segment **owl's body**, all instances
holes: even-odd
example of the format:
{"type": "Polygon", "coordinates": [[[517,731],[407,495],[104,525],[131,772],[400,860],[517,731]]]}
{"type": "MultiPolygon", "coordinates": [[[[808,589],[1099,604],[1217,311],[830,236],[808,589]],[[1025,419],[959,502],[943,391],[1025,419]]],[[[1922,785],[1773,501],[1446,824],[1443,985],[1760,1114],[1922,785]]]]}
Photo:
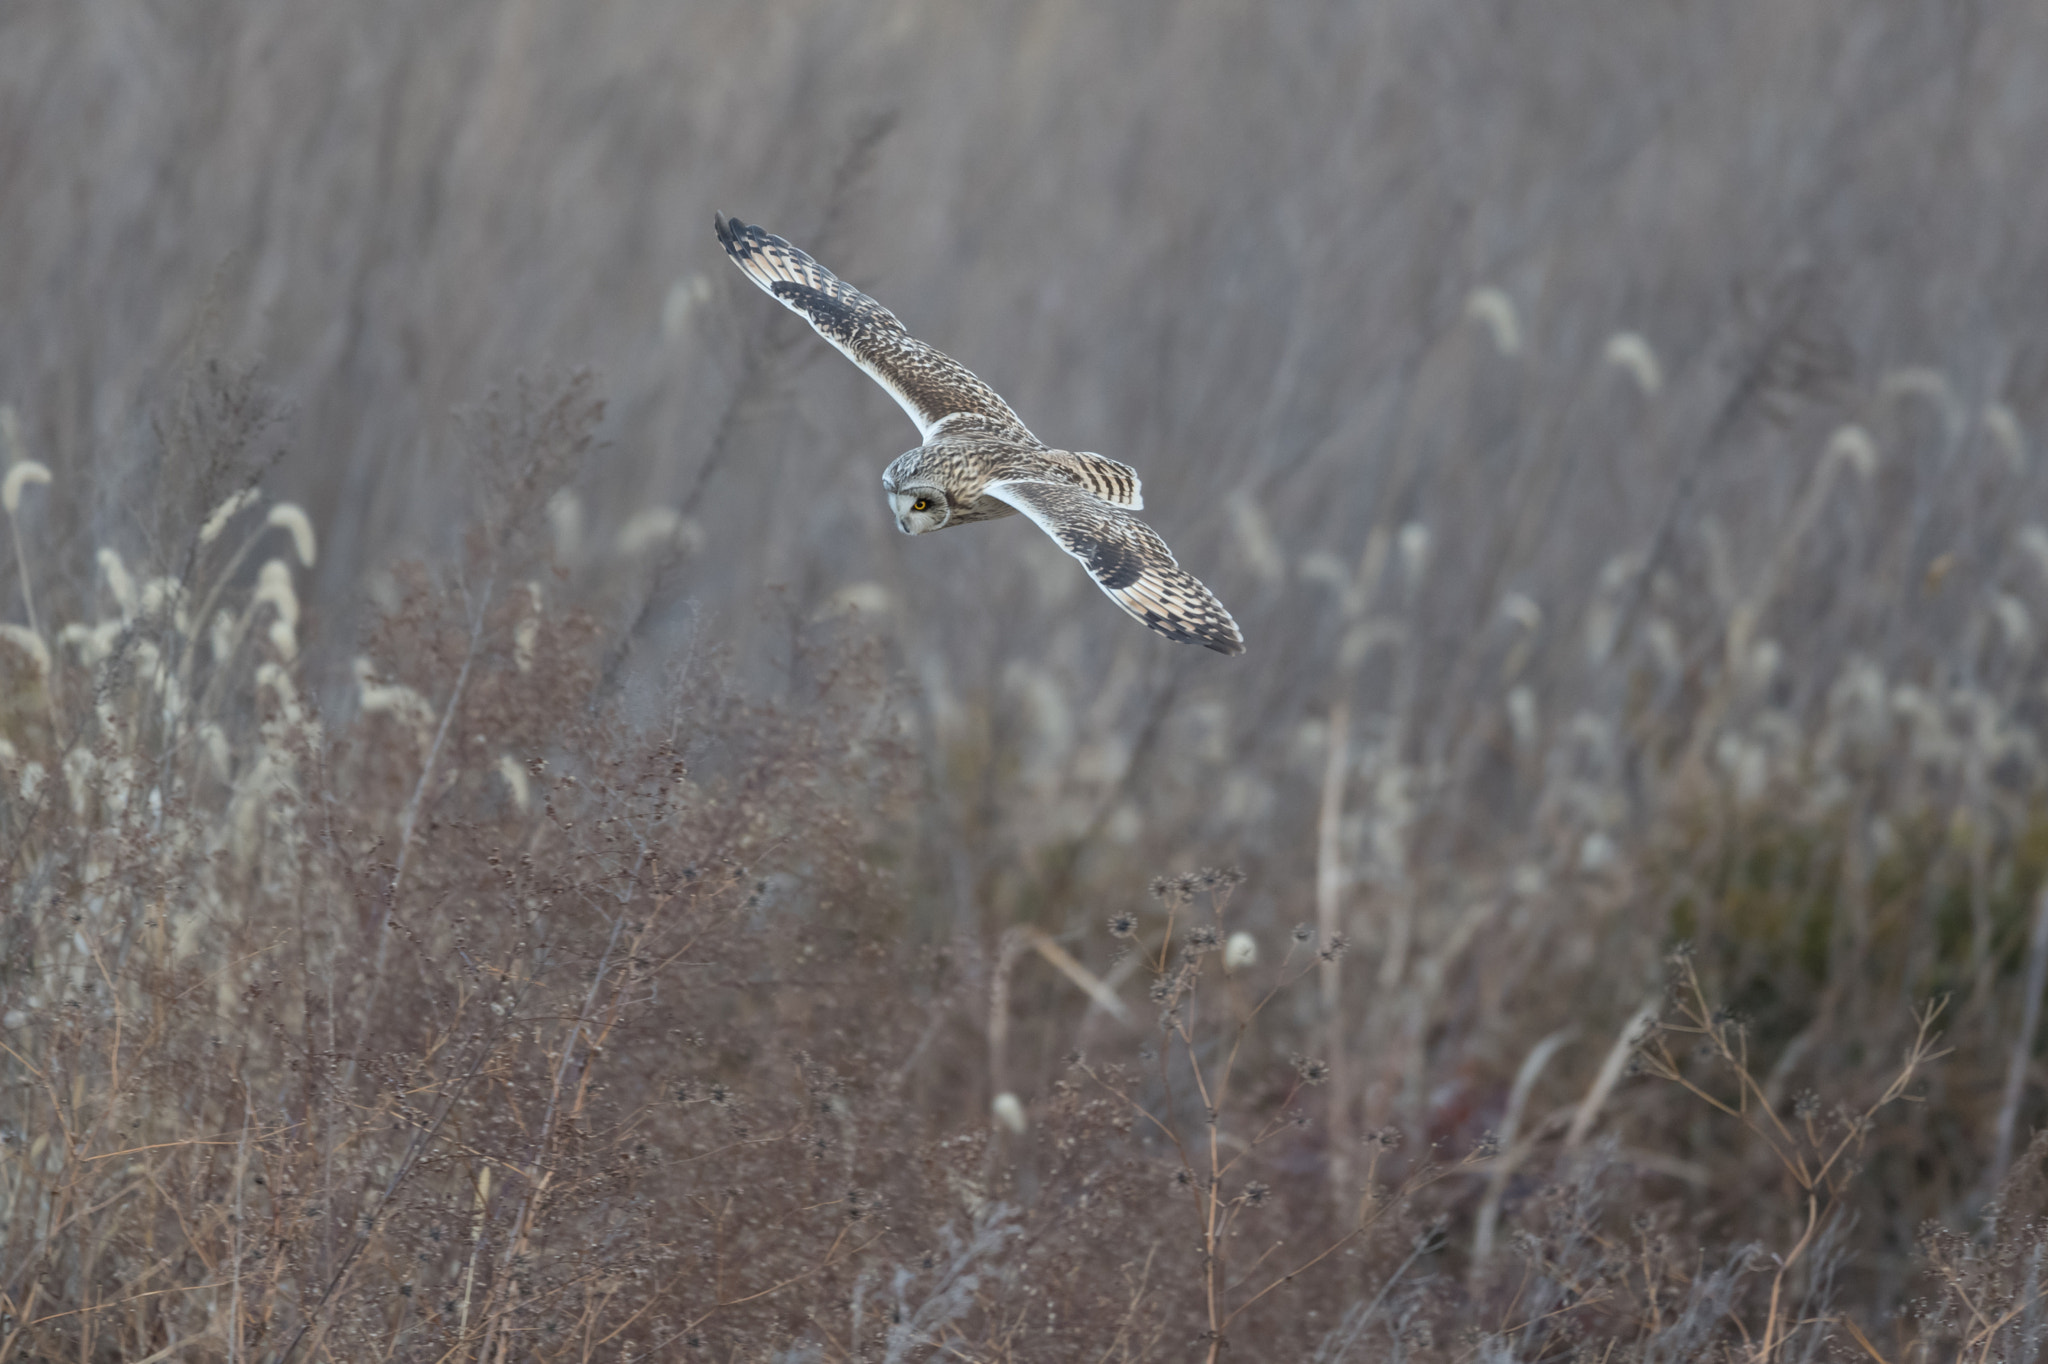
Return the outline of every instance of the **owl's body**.
{"type": "Polygon", "coordinates": [[[1019,508],[983,492],[993,483],[1038,479],[1047,479],[1080,487],[1114,505],[1137,511],[1143,506],[1137,474],[1127,466],[1089,452],[1071,452],[1024,444],[1000,435],[947,435],[899,455],[882,473],[885,495],[917,485],[943,489],[953,510],[947,526],[1017,515],[1019,508]]]}
{"type": "Polygon", "coordinates": [[[1129,614],[1170,638],[1234,655],[1245,647],[1234,620],[1203,584],[1178,566],[1163,540],[1132,513],[1143,508],[1141,485],[1134,469],[1098,454],[1051,449],[1028,430],[993,389],[955,361],[910,336],[890,311],[840,280],[799,249],[757,227],[719,218],[718,237],[735,263],[763,289],[811,322],[818,332],[879,382],[918,424],[925,443],[893,459],[883,473],[884,490],[901,530],[915,534],[1024,513],[1082,564],[1105,593],[1129,614]]]}

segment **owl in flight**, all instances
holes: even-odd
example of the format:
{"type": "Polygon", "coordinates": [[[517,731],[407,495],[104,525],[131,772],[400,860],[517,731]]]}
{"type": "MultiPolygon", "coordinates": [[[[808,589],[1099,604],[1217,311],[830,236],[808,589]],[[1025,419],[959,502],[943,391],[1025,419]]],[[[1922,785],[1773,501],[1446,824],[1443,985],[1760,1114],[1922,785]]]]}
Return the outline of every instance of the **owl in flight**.
{"type": "Polygon", "coordinates": [[[815,330],[885,388],[917,425],[925,442],[892,460],[883,473],[883,487],[901,530],[911,535],[1024,513],[1083,565],[1100,588],[1123,610],[1165,636],[1232,655],[1244,652],[1242,634],[1226,609],[1200,581],[1179,567],[1164,541],[1133,513],[1143,508],[1139,477],[1129,466],[1093,453],[1051,449],[1031,433],[995,391],[960,364],[910,335],[891,311],[847,284],[783,238],[733,219],[715,217],[717,236],[734,263],[761,288],[809,321],[815,330]]]}

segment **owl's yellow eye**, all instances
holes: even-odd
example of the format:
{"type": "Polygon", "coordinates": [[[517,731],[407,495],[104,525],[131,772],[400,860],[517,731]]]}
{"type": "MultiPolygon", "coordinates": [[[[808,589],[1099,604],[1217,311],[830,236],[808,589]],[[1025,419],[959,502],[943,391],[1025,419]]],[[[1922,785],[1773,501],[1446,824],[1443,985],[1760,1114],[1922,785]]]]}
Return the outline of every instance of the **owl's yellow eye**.
{"type": "Polygon", "coordinates": [[[927,510],[931,504],[929,498],[919,498],[913,503],[912,510],[919,512],[927,510]]]}

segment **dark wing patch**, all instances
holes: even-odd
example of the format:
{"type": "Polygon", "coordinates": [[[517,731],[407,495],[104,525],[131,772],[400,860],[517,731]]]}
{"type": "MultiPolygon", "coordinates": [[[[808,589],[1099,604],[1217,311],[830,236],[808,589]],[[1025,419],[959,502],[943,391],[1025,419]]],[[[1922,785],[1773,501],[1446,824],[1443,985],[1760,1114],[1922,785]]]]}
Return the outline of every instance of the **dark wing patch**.
{"type": "Polygon", "coordinates": [[[1076,536],[1077,542],[1068,548],[1079,558],[1091,575],[1105,591],[1113,592],[1129,587],[1141,578],[1145,567],[1144,560],[1129,544],[1113,539],[1097,539],[1089,543],[1076,536]],[[1085,543],[1086,554],[1080,552],[1085,543]]]}
{"type": "Polygon", "coordinates": [[[799,248],[759,227],[715,216],[718,238],[731,259],[763,290],[808,320],[817,332],[881,384],[912,418],[927,442],[943,430],[970,427],[1018,436],[1034,445],[1040,444],[992,388],[950,357],[911,336],[892,312],[844,282],[799,248]]]}
{"type": "Polygon", "coordinates": [[[982,492],[1026,514],[1086,568],[1103,591],[1128,613],[1171,640],[1196,643],[1225,654],[1243,653],[1244,641],[1233,618],[1204,584],[1180,567],[1161,537],[1137,517],[1080,487],[1040,478],[992,481],[982,492]]]}

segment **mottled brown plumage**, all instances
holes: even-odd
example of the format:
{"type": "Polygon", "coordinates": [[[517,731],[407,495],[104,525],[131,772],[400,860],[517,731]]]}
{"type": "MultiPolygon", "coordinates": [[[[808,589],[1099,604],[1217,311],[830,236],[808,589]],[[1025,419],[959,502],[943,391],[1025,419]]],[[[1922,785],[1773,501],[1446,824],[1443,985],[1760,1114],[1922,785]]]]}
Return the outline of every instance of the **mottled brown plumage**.
{"type": "Polygon", "coordinates": [[[1106,594],[1128,613],[1169,638],[1232,654],[1244,652],[1242,636],[1227,610],[1201,582],[1180,568],[1162,539],[1132,513],[1143,508],[1141,482],[1131,467],[1094,453],[1052,449],[1036,438],[994,390],[956,361],[910,336],[892,312],[827,271],[805,252],[756,226],[717,217],[717,235],[729,256],[756,284],[794,311],[886,389],[917,424],[925,443],[894,459],[883,472],[883,485],[902,530],[911,534],[1024,513],[1081,563],[1106,594]]]}

